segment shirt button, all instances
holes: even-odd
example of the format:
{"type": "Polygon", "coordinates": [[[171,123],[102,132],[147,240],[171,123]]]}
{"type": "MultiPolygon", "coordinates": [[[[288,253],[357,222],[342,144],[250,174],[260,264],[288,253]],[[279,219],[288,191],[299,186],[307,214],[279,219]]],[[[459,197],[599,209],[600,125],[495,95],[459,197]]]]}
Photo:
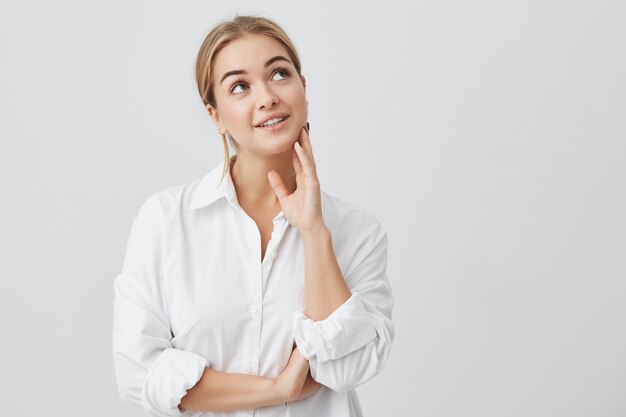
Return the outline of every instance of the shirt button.
{"type": "Polygon", "coordinates": [[[258,311],[258,307],[256,305],[252,305],[250,308],[250,310],[252,313],[256,313],[258,311]]]}
{"type": "Polygon", "coordinates": [[[273,258],[276,258],[277,254],[277,251],[273,251],[271,255],[273,258]]]}

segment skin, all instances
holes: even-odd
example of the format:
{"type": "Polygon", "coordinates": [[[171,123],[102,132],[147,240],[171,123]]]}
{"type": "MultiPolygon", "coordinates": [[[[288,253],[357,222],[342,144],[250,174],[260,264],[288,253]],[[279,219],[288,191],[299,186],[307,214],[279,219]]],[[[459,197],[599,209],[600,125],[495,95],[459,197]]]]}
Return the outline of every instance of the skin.
{"type": "MultiPolygon", "coordinates": [[[[332,245],[332,236],[323,219],[321,208],[321,192],[310,138],[305,128],[308,117],[305,77],[298,74],[291,61],[277,61],[266,68],[265,62],[275,56],[289,57],[287,50],[281,43],[265,35],[248,34],[231,42],[219,52],[215,59],[212,78],[217,107],[207,105],[207,109],[220,134],[229,132],[239,145],[238,156],[231,170],[239,204],[258,226],[261,237],[261,260],[264,255],[273,227],[272,219],[282,210],[290,224],[298,229],[303,241],[305,264],[305,314],[314,321],[325,319],[351,296],[339,267],[332,245]],[[290,114],[286,125],[276,133],[254,127],[269,115],[278,112],[290,114]],[[229,76],[221,83],[222,76],[228,71],[243,69],[247,74],[229,76]],[[286,76],[279,68],[286,68],[290,74],[286,76]],[[244,82],[235,83],[240,77],[244,82]]],[[[230,411],[254,408],[301,400],[315,393],[321,387],[310,375],[308,362],[295,347],[287,367],[274,379],[253,375],[222,373],[207,368],[199,382],[187,392],[178,408],[202,411],[230,411]]]]}

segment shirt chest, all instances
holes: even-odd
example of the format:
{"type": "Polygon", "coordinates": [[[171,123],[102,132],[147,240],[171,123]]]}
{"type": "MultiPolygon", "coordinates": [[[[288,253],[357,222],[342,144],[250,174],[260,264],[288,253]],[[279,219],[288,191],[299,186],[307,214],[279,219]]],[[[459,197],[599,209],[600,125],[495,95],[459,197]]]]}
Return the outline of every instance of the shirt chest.
{"type": "Polygon", "coordinates": [[[209,352],[243,343],[247,335],[273,335],[287,341],[290,337],[293,313],[304,306],[304,255],[299,232],[285,221],[276,221],[261,263],[261,238],[258,228],[252,220],[237,218],[193,223],[193,227],[179,227],[177,232],[171,233],[167,248],[164,280],[174,344],[185,348],[209,352]]]}

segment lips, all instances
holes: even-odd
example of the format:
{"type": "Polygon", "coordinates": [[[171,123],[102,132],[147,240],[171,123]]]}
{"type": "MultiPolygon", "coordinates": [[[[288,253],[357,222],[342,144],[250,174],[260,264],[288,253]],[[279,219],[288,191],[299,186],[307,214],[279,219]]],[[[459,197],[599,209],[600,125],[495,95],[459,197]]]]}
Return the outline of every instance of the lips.
{"type": "Polygon", "coordinates": [[[271,115],[270,115],[260,121],[253,126],[257,127],[261,127],[261,125],[272,119],[277,118],[288,118],[289,116],[288,114],[282,113],[276,113],[271,115]]]}

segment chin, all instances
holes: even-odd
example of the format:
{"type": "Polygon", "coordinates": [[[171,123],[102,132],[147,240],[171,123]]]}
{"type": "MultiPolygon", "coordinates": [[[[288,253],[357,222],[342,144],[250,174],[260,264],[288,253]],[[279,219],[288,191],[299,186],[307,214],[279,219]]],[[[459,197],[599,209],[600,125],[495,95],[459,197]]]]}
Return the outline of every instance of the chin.
{"type": "Polygon", "coordinates": [[[259,141],[263,148],[265,148],[265,154],[273,154],[286,152],[293,149],[295,143],[298,141],[302,128],[306,123],[300,125],[300,121],[290,121],[292,126],[286,126],[287,128],[284,132],[262,135],[264,134],[259,135],[259,141]]]}
{"type": "Polygon", "coordinates": [[[293,140],[284,141],[278,142],[280,143],[275,143],[274,146],[271,146],[271,149],[268,149],[269,153],[274,154],[279,154],[292,151],[293,150],[296,139],[291,139],[293,140]]]}
{"type": "Polygon", "coordinates": [[[292,147],[299,138],[300,133],[300,129],[291,128],[291,129],[285,131],[277,134],[267,136],[269,142],[273,142],[277,144],[284,144],[289,143],[292,147]]]}

